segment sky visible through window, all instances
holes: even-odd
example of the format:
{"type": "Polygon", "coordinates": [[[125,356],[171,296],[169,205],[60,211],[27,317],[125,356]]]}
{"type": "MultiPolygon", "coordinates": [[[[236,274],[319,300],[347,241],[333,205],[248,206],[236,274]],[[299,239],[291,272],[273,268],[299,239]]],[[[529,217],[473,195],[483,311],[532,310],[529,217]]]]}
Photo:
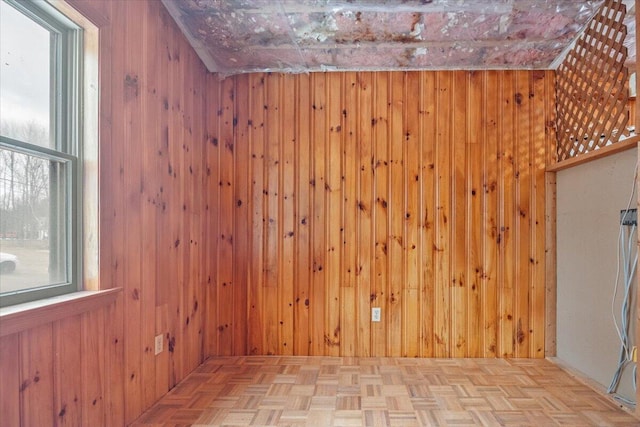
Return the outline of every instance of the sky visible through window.
{"type": "Polygon", "coordinates": [[[28,125],[39,128],[40,138],[44,129],[46,141],[33,140],[29,142],[41,145],[49,143],[48,138],[50,115],[50,32],[4,2],[0,0],[0,117],[3,135],[23,140],[24,127],[28,125]]]}

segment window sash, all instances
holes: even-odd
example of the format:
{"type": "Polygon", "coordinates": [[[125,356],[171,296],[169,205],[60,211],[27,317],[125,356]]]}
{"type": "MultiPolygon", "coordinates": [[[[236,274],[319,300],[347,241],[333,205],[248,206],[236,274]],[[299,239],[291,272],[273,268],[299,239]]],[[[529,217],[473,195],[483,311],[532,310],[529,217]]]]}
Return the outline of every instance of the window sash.
{"type": "Polygon", "coordinates": [[[1,295],[0,306],[6,306],[67,293],[78,290],[79,279],[77,265],[80,261],[75,257],[77,253],[78,243],[73,241],[73,237],[79,235],[78,229],[79,225],[75,206],[77,206],[77,193],[73,190],[78,180],[77,158],[38,146],[33,146],[26,149],[22,146],[31,144],[17,142],[19,145],[7,144],[7,138],[0,137],[0,148],[44,160],[49,164],[49,173],[48,177],[49,185],[49,261],[51,270],[62,273],[61,281],[43,283],[35,287],[6,292],[1,295]],[[52,166],[58,164],[58,168],[52,166]]]}
{"type": "Polygon", "coordinates": [[[35,157],[60,164],[64,173],[64,184],[56,187],[52,182],[53,177],[49,176],[50,193],[49,198],[50,213],[49,238],[51,249],[57,245],[53,229],[64,228],[64,233],[65,261],[63,265],[66,280],[62,283],[52,283],[29,289],[7,292],[0,295],[0,307],[21,303],[81,290],[82,264],[82,174],[81,108],[82,48],[82,29],[75,24],[46,2],[19,2],[15,0],[0,0],[21,11],[28,17],[50,31],[51,35],[51,51],[50,138],[54,138],[53,148],[44,147],[0,135],[0,148],[35,157]],[[65,200],[57,200],[56,195],[62,194],[65,200]]]}

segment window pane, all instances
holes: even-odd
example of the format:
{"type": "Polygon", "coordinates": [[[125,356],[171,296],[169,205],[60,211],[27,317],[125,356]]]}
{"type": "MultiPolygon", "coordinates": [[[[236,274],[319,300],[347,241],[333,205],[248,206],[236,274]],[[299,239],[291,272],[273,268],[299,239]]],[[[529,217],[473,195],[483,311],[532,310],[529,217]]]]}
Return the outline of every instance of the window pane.
{"type": "Polygon", "coordinates": [[[53,147],[50,136],[50,84],[51,32],[4,2],[0,1],[0,133],[4,136],[42,146],[53,147]]]}
{"type": "Polygon", "coordinates": [[[0,149],[0,249],[2,260],[0,260],[0,293],[66,282],[67,225],[65,196],[67,164],[55,161],[51,161],[28,155],[0,149]]]}

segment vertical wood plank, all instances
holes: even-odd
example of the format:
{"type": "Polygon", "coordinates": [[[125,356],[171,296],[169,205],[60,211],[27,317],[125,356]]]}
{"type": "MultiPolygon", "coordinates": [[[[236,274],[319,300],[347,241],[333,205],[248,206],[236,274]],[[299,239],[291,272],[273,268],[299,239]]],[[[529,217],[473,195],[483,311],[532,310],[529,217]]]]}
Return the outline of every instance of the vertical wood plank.
{"type": "Polygon", "coordinates": [[[467,309],[468,301],[467,289],[469,285],[469,278],[466,274],[467,259],[469,254],[468,245],[469,232],[467,220],[468,216],[468,202],[467,185],[468,167],[467,122],[469,109],[467,96],[468,92],[469,76],[467,72],[454,72],[452,91],[453,115],[451,124],[452,134],[451,183],[452,210],[451,251],[451,261],[450,286],[452,311],[451,328],[451,348],[453,357],[466,357],[469,340],[467,333],[467,309]]]}
{"type": "Polygon", "coordinates": [[[358,139],[357,143],[358,153],[358,195],[357,206],[358,210],[357,223],[357,283],[358,319],[357,339],[358,345],[356,354],[362,357],[367,357],[371,355],[371,328],[372,282],[375,275],[372,261],[374,254],[373,214],[375,206],[373,189],[374,177],[373,128],[373,73],[357,73],[358,102],[358,139]]]}
{"type": "Polygon", "coordinates": [[[179,79],[177,83],[176,110],[179,114],[175,117],[177,125],[176,134],[175,158],[178,172],[176,176],[175,198],[176,220],[180,223],[176,228],[179,244],[177,248],[179,263],[177,273],[179,286],[174,294],[177,305],[176,313],[174,319],[177,333],[174,355],[175,377],[178,384],[189,371],[189,361],[186,356],[187,350],[191,345],[191,331],[189,311],[187,307],[192,294],[191,271],[191,239],[189,234],[191,225],[191,201],[189,172],[191,143],[189,137],[191,126],[191,95],[189,88],[191,83],[189,61],[189,52],[182,43],[183,39],[176,37],[176,66],[179,79]]]}
{"type": "Polygon", "coordinates": [[[546,141],[546,125],[550,107],[554,108],[553,104],[548,102],[548,98],[545,93],[546,73],[541,71],[532,73],[533,82],[530,113],[531,140],[530,145],[530,161],[532,172],[531,194],[532,202],[531,231],[532,235],[531,250],[532,265],[530,315],[530,327],[532,334],[530,342],[529,357],[544,358],[545,336],[545,276],[546,272],[545,253],[546,244],[545,239],[546,230],[545,223],[546,208],[545,203],[546,182],[545,178],[547,139],[546,141]]]}
{"type": "MultiPolygon", "coordinates": [[[[124,129],[120,115],[124,101],[124,94],[121,88],[121,78],[124,67],[125,50],[120,47],[124,45],[124,32],[108,26],[100,29],[100,82],[102,87],[100,97],[100,187],[101,191],[100,208],[101,249],[100,254],[100,288],[117,287],[124,283],[124,256],[122,243],[125,239],[124,192],[117,190],[124,188],[123,161],[124,151],[118,141],[124,141],[124,129]],[[103,230],[110,230],[106,237],[103,230]]],[[[114,305],[107,309],[111,319],[111,327],[108,333],[108,350],[106,354],[109,359],[107,366],[109,404],[107,414],[107,425],[122,425],[126,422],[124,398],[125,394],[124,319],[124,297],[119,297],[114,305]]],[[[125,14],[123,2],[110,3],[105,6],[112,22],[123,23],[125,14]]]]}
{"type": "Polygon", "coordinates": [[[483,179],[483,211],[484,217],[482,283],[482,296],[484,308],[484,320],[485,336],[484,357],[496,357],[498,350],[497,336],[498,332],[498,306],[497,302],[498,272],[497,261],[501,235],[498,228],[498,174],[499,170],[498,129],[500,97],[499,90],[499,76],[497,71],[488,71],[485,78],[484,95],[485,103],[485,112],[483,166],[484,170],[483,179]]]}
{"type": "MultiPolygon", "coordinates": [[[[151,406],[159,396],[156,386],[156,362],[154,352],[154,338],[156,334],[156,290],[157,282],[156,275],[158,262],[157,220],[157,197],[160,193],[158,184],[160,180],[159,173],[162,169],[162,163],[157,153],[162,150],[159,127],[143,127],[141,139],[146,148],[142,151],[141,177],[140,184],[142,238],[141,245],[141,252],[143,259],[155,261],[141,263],[141,278],[140,291],[142,296],[141,305],[141,345],[143,349],[141,364],[141,399],[143,409],[151,406]]],[[[154,72],[158,69],[158,58],[155,54],[158,50],[159,38],[146,38],[142,39],[141,72],[139,77],[141,105],[140,115],[143,122],[147,123],[159,117],[161,104],[158,98],[158,83],[159,75],[154,72]]],[[[140,24],[142,34],[150,31],[153,19],[158,12],[151,4],[139,3],[138,15],[142,17],[140,24]]]]}
{"type": "Polygon", "coordinates": [[[249,82],[251,87],[249,109],[250,133],[249,141],[251,148],[251,161],[250,165],[251,185],[251,259],[248,307],[248,348],[249,354],[264,354],[263,332],[264,324],[263,288],[264,274],[264,194],[265,189],[264,176],[264,134],[265,78],[263,74],[251,74],[249,82]]]}
{"type": "Polygon", "coordinates": [[[387,302],[388,298],[388,257],[389,235],[388,221],[389,203],[389,147],[388,136],[389,118],[388,114],[389,94],[389,73],[383,73],[374,74],[374,85],[373,116],[371,122],[375,144],[374,155],[375,162],[374,169],[375,208],[374,213],[375,241],[374,264],[375,268],[373,286],[371,294],[372,308],[377,307],[381,309],[381,322],[372,322],[371,335],[371,356],[376,357],[386,357],[387,344],[386,339],[386,326],[389,315],[387,302]]]}
{"type": "Polygon", "coordinates": [[[191,65],[194,52],[188,48],[181,51],[183,74],[186,78],[182,86],[181,104],[184,110],[184,122],[182,146],[183,179],[181,183],[181,199],[182,213],[181,217],[183,249],[183,292],[180,323],[183,335],[183,341],[180,347],[180,356],[183,362],[182,376],[185,376],[199,365],[199,338],[197,329],[196,298],[196,287],[199,283],[197,246],[199,237],[196,233],[198,226],[198,213],[199,209],[198,198],[194,190],[196,182],[195,176],[200,175],[197,161],[199,146],[197,139],[192,139],[195,128],[196,104],[194,95],[197,82],[194,78],[191,65]]]}
{"type": "Polygon", "coordinates": [[[327,246],[326,271],[325,322],[325,332],[324,336],[325,348],[325,354],[332,356],[339,356],[341,346],[340,313],[340,293],[342,274],[341,260],[342,248],[342,239],[344,231],[342,219],[342,152],[342,112],[341,104],[342,94],[341,75],[337,73],[327,73],[327,116],[329,132],[327,140],[326,163],[326,183],[325,187],[327,212],[325,229],[327,246]]]}
{"type": "Polygon", "coordinates": [[[265,252],[264,310],[265,326],[265,354],[278,354],[280,348],[279,335],[279,317],[281,310],[278,304],[278,298],[280,278],[280,271],[278,267],[280,260],[282,226],[279,207],[280,168],[281,120],[280,122],[281,99],[280,92],[281,88],[280,75],[270,74],[266,76],[266,115],[265,119],[266,133],[265,145],[266,191],[266,222],[265,237],[266,241],[265,252]]]}
{"type": "Polygon", "coordinates": [[[556,229],[556,208],[557,204],[556,191],[556,172],[547,172],[545,175],[545,197],[546,203],[545,218],[546,236],[545,255],[545,323],[545,357],[555,357],[557,354],[557,344],[556,340],[557,320],[557,248],[555,243],[556,229]]]}
{"type": "MultiPolygon", "coordinates": [[[[125,341],[125,366],[127,377],[125,381],[125,394],[131,398],[125,399],[125,419],[131,421],[143,410],[142,393],[142,351],[143,346],[142,327],[142,299],[147,298],[142,292],[141,270],[142,260],[142,233],[138,233],[142,228],[142,212],[140,186],[142,175],[142,158],[136,155],[130,155],[124,157],[124,205],[126,213],[124,248],[128,256],[123,260],[124,274],[124,307],[129,325],[127,337],[125,341]]],[[[131,51],[126,54],[124,60],[124,67],[120,76],[119,86],[124,93],[123,115],[120,124],[124,129],[124,139],[131,142],[133,146],[140,150],[144,150],[143,128],[131,124],[142,121],[142,107],[140,97],[140,77],[142,66],[140,53],[131,51]]],[[[125,7],[126,26],[124,27],[125,39],[139,40],[142,36],[138,13],[137,12],[139,4],[128,3],[125,7]]]]}
{"type": "Polygon", "coordinates": [[[437,287],[434,261],[439,250],[436,246],[436,238],[435,229],[438,204],[436,198],[438,193],[435,189],[437,183],[435,161],[436,147],[439,143],[437,102],[439,98],[438,94],[437,77],[436,72],[421,72],[421,118],[420,169],[421,173],[420,190],[420,235],[421,299],[421,357],[433,357],[435,353],[436,332],[434,322],[436,306],[435,293],[437,287]]]}
{"type": "Polygon", "coordinates": [[[517,160],[515,173],[516,193],[516,238],[517,242],[515,296],[516,308],[514,317],[516,321],[515,342],[515,357],[529,357],[530,327],[529,323],[530,311],[532,261],[535,262],[532,257],[531,244],[532,232],[531,213],[532,215],[530,154],[531,148],[531,127],[529,122],[531,103],[531,76],[529,72],[517,71],[516,76],[516,87],[514,96],[516,111],[516,134],[517,160]]]}
{"type": "Polygon", "coordinates": [[[106,402],[105,407],[106,415],[105,417],[107,425],[120,425],[124,423],[124,392],[123,387],[124,370],[123,321],[121,315],[123,308],[122,298],[120,296],[115,303],[105,309],[105,315],[109,322],[109,326],[105,331],[105,376],[106,380],[105,389],[105,398],[106,402]]]}
{"type": "MultiPolygon", "coordinates": [[[[154,168],[153,179],[149,176],[146,183],[154,189],[155,206],[157,210],[154,227],[156,250],[155,259],[159,261],[161,252],[170,250],[174,242],[172,234],[167,232],[171,227],[168,209],[171,177],[168,172],[170,163],[169,158],[169,129],[170,99],[168,94],[170,85],[169,80],[170,73],[166,72],[155,77],[156,115],[152,118],[157,121],[156,150],[154,154],[157,162],[155,166],[149,160],[147,167],[154,168]]],[[[155,390],[157,399],[169,390],[170,378],[170,360],[172,352],[168,351],[172,336],[169,321],[169,305],[171,298],[171,289],[165,281],[158,279],[169,277],[169,266],[156,261],[154,264],[156,281],[154,288],[155,294],[155,321],[156,327],[154,334],[162,334],[165,351],[154,358],[155,364],[155,390]]],[[[156,13],[160,23],[160,30],[157,38],[155,51],[151,53],[158,61],[157,51],[169,52],[170,46],[170,17],[164,8],[157,8],[156,13]]],[[[151,244],[152,238],[146,237],[147,245],[151,244]]],[[[146,275],[152,274],[147,270],[146,275]]],[[[150,114],[152,109],[147,110],[150,114]]],[[[153,80],[150,85],[154,85],[153,80]]]]}
{"type": "Polygon", "coordinates": [[[486,100],[484,98],[485,72],[473,71],[469,73],[469,81],[467,98],[468,114],[466,131],[467,135],[467,182],[466,186],[467,214],[466,224],[467,230],[467,240],[466,244],[467,258],[466,272],[467,282],[467,335],[468,339],[467,352],[467,357],[483,357],[486,346],[486,328],[483,321],[485,314],[485,302],[483,298],[484,280],[483,261],[484,257],[482,241],[483,218],[484,214],[483,209],[483,156],[484,150],[483,143],[486,120],[485,113],[486,100]]]}
{"type": "MultiPolygon", "coordinates": [[[[205,321],[205,291],[211,269],[208,263],[209,255],[205,250],[207,225],[210,221],[205,187],[207,172],[206,149],[209,139],[205,123],[206,117],[206,85],[207,77],[203,64],[197,67],[192,67],[192,83],[191,90],[193,94],[192,131],[193,139],[190,174],[192,189],[192,202],[193,206],[190,239],[192,245],[191,258],[191,268],[195,275],[193,279],[194,286],[190,301],[185,309],[191,313],[191,327],[192,345],[188,352],[190,370],[197,368],[205,359],[204,337],[205,321]]],[[[198,63],[197,53],[192,52],[192,63],[198,63]]],[[[243,310],[241,324],[246,325],[246,314],[243,310]]],[[[246,345],[245,340],[238,340],[242,344],[246,345]]],[[[246,296],[242,301],[246,305],[246,296]]],[[[241,353],[246,355],[246,350],[241,353]]]]}
{"type": "Polygon", "coordinates": [[[403,152],[404,191],[403,216],[403,246],[405,273],[404,282],[402,320],[403,341],[401,356],[406,357],[418,357],[420,353],[420,333],[422,313],[420,311],[421,298],[420,285],[421,271],[419,267],[419,222],[420,212],[419,207],[420,179],[420,145],[422,141],[420,118],[420,112],[423,107],[421,92],[421,75],[417,72],[410,72],[405,74],[405,89],[403,93],[403,98],[408,101],[404,103],[403,152]],[[419,97],[417,101],[409,102],[416,93],[419,97]]]}
{"type": "Polygon", "coordinates": [[[20,375],[21,381],[19,390],[21,394],[20,404],[21,418],[21,425],[30,426],[43,426],[54,425],[55,421],[54,406],[54,384],[53,353],[53,329],[51,324],[46,324],[20,333],[20,350],[21,358],[20,375]]]}
{"type": "Polygon", "coordinates": [[[210,75],[208,79],[206,104],[207,108],[207,125],[208,142],[205,150],[207,163],[206,194],[210,215],[206,230],[206,246],[208,253],[208,267],[207,282],[205,294],[206,304],[205,334],[204,334],[206,354],[210,356],[219,354],[219,307],[218,292],[219,284],[217,270],[218,272],[219,223],[217,219],[221,213],[219,199],[221,190],[219,171],[220,166],[219,157],[221,143],[218,111],[221,107],[221,86],[216,76],[210,75]]]}
{"type": "Polygon", "coordinates": [[[169,388],[173,388],[183,377],[183,365],[182,352],[184,335],[183,334],[184,264],[184,248],[186,244],[184,240],[182,217],[182,203],[183,157],[182,140],[184,127],[183,122],[183,105],[181,97],[181,88],[185,77],[182,72],[179,39],[175,33],[169,33],[167,53],[169,61],[168,68],[169,77],[167,102],[168,108],[167,169],[167,223],[168,227],[166,231],[170,236],[167,247],[163,248],[171,258],[182,262],[164,263],[162,271],[169,280],[160,285],[166,287],[169,318],[168,317],[169,388]]]}
{"type": "MultiPolygon", "coordinates": [[[[546,172],[545,177],[545,257],[545,357],[556,356],[557,346],[556,340],[557,312],[557,263],[556,228],[556,172],[546,172]]],[[[545,89],[545,99],[548,104],[547,119],[546,123],[555,124],[555,72],[546,74],[545,89]]],[[[556,147],[556,135],[554,127],[547,124],[545,134],[546,142],[546,165],[550,165],[555,162],[557,152],[556,147]]],[[[636,128],[640,127],[640,122],[636,115],[636,128]]],[[[640,109],[636,109],[636,114],[640,114],[640,109]]],[[[640,15],[636,15],[636,20],[640,19],[640,15]]],[[[635,36],[640,38],[640,32],[635,36]]]]}
{"type": "Polygon", "coordinates": [[[169,317],[168,321],[170,334],[169,345],[170,359],[169,363],[170,381],[169,387],[173,388],[181,381],[183,369],[182,350],[184,339],[182,324],[184,289],[184,249],[185,245],[182,220],[182,190],[181,185],[183,177],[183,151],[181,146],[183,129],[183,114],[180,94],[181,82],[184,78],[180,65],[181,58],[177,43],[177,39],[174,35],[170,40],[170,47],[171,57],[173,62],[170,69],[170,96],[168,157],[168,178],[167,185],[169,189],[168,209],[169,215],[168,221],[171,238],[169,242],[169,248],[172,258],[181,261],[165,267],[173,286],[166,284],[169,301],[169,317]]]}
{"type": "Polygon", "coordinates": [[[295,283],[294,338],[294,355],[310,355],[310,310],[311,256],[311,195],[309,182],[312,177],[311,162],[311,88],[309,75],[301,75],[296,80],[296,114],[295,119],[297,123],[296,141],[295,174],[296,209],[297,215],[295,219],[295,252],[297,259],[294,265],[296,279],[295,283]]]}
{"type": "Polygon", "coordinates": [[[81,335],[82,339],[80,349],[81,359],[81,373],[84,380],[82,384],[82,402],[84,402],[82,414],[82,425],[100,425],[105,423],[104,398],[104,342],[101,338],[105,327],[105,312],[101,310],[81,314],[82,322],[81,335]]]}
{"type": "Polygon", "coordinates": [[[313,197],[312,206],[312,256],[313,264],[312,271],[313,275],[311,287],[311,331],[310,335],[311,341],[311,354],[318,355],[325,355],[325,295],[325,266],[326,261],[325,238],[325,187],[326,183],[325,166],[325,152],[327,121],[325,113],[326,101],[326,73],[312,75],[312,99],[311,112],[313,159],[312,163],[313,175],[310,181],[310,191],[313,197]]]}
{"type": "Polygon", "coordinates": [[[342,74],[342,90],[343,100],[341,104],[343,150],[342,155],[342,168],[343,196],[342,200],[343,230],[343,237],[341,242],[342,254],[342,282],[340,299],[341,301],[340,308],[341,356],[355,356],[359,345],[357,329],[361,322],[360,318],[363,314],[368,319],[368,311],[361,314],[357,300],[356,284],[357,276],[357,248],[358,242],[357,231],[357,201],[358,147],[358,98],[357,73],[350,72],[342,74]]]}
{"type": "Polygon", "coordinates": [[[280,327],[280,343],[279,354],[288,355],[293,354],[294,346],[294,280],[294,263],[297,258],[294,251],[295,237],[295,203],[297,195],[295,191],[295,153],[296,143],[295,102],[295,80],[293,75],[283,75],[281,82],[282,110],[281,115],[282,125],[281,150],[280,155],[282,166],[280,177],[280,195],[279,200],[281,204],[279,216],[282,220],[281,237],[282,253],[279,266],[281,272],[279,301],[280,313],[279,323],[280,327]]]}
{"type": "Polygon", "coordinates": [[[452,149],[451,138],[452,102],[453,76],[451,72],[437,73],[435,86],[436,96],[436,124],[435,163],[435,202],[434,263],[435,267],[434,290],[434,357],[449,357],[451,353],[451,344],[449,336],[451,329],[451,304],[449,283],[451,266],[449,253],[450,247],[451,196],[451,186],[450,181],[452,149]]]}
{"type": "Polygon", "coordinates": [[[218,233],[219,237],[217,274],[218,298],[219,304],[217,308],[219,313],[217,326],[219,355],[232,355],[234,347],[233,327],[234,323],[234,285],[233,268],[234,238],[233,233],[234,211],[234,151],[235,147],[234,104],[236,93],[235,80],[228,78],[221,83],[221,99],[219,123],[220,128],[219,165],[219,186],[220,190],[219,201],[218,233]]]}
{"type": "Polygon", "coordinates": [[[2,357],[0,360],[0,378],[2,378],[2,387],[0,387],[0,411],[2,414],[3,423],[9,426],[19,426],[22,414],[21,411],[21,371],[20,364],[24,354],[21,351],[20,338],[20,334],[13,334],[0,338],[0,353],[2,357]]]}
{"type": "MultiPolygon", "coordinates": [[[[83,417],[83,402],[87,407],[83,394],[83,384],[93,382],[78,369],[92,363],[91,359],[83,360],[83,355],[81,351],[81,343],[84,337],[81,332],[83,325],[83,316],[79,315],[63,319],[53,324],[54,348],[54,370],[55,374],[54,397],[54,414],[56,418],[56,425],[65,426],[81,426],[83,417]]],[[[3,356],[10,353],[2,352],[3,356]]]]}
{"type": "Polygon", "coordinates": [[[515,76],[513,71],[505,71],[502,81],[501,90],[501,110],[499,130],[500,170],[501,179],[499,184],[500,194],[500,240],[501,244],[499,255],[500,262],[499,267],[500,274],[498,288],[500,296],[500,357],[514,357],[514,324],[513,297],[515,249],[514,217],[515,207],[514,151],[515,144],[514,125],[515,112],[514,103],[515,76]]]}
{"type": "Polygon", "coordinates": [[[387,336],[387,343],[386,356],[401,357],[403,336],[402,323],[402,314],[405,304],[403,297],[403,292],[406,288],[405,282],[406,272],[403,247],[405,243],[405,239],[403,227],[405,215],[404,167],[403,148],[405,141],[405,136],[403,132],[403,119],[405,96],[405,81],[406,73],[390,73],[389,96],[390,100],[389,123],[389,190],[387,198],[388,206],[389,239],[387,244],[388,254],[388,285],[386,318],[387,336]]]}
{"type": "Polygon", "coordinates": [[[233,225],[234,247],[233,263],[234,317],[234,348],[233,355],[247,355],[247,303],[248,277],[251,266],[250,257],[251,253],[250,236],[250,175],[250,137],[252,124],[249,113],[249,75],[243,75],[236,78],[235,115],[234,121],[237,135],[234,145],[234,184],[234,221],[233,225]]]}

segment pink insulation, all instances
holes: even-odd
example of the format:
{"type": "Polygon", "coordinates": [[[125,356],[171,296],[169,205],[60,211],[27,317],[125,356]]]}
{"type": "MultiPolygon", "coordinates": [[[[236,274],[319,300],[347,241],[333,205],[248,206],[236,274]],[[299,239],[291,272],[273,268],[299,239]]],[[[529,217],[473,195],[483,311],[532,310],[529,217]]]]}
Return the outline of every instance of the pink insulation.
{"type": "MultiPolygon", "coordinates": [[[[498,68],[529,69],[550,67],[580,33],[604,0],[583,1],[565,0],[253,0],[162,0],[210,70],[225,75],[257,71],[303,72],[325,70],[461,69],[498,68]]],[[[628,32],[635,34],[635,27],[628,32]]]]}

